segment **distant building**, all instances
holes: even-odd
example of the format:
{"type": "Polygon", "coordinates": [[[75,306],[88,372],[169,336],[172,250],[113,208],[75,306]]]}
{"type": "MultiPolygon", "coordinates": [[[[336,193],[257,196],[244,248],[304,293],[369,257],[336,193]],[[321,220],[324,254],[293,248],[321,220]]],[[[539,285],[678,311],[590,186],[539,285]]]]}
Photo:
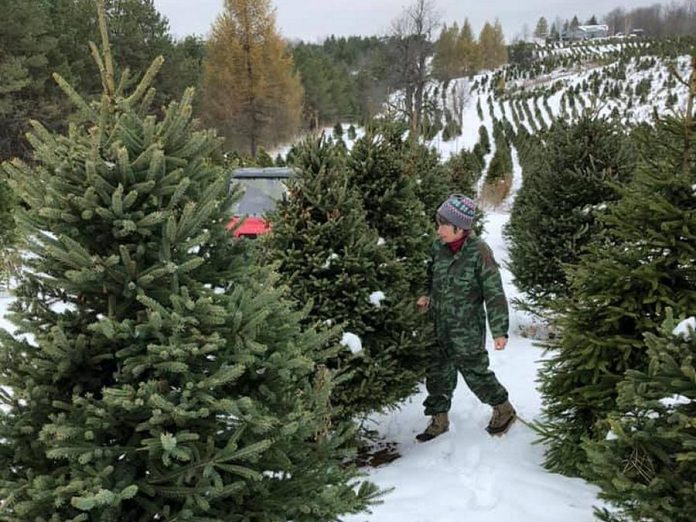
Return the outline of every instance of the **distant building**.
{"type": "Polygon", "coordinates": [[[607,37],[609,33],[609,29],[607,25],[581,25],[574,28],[569,29],[566,34],[563,35],[563,39],[566,40],[576,41],[597,38],[602,38],[607,37]]]}

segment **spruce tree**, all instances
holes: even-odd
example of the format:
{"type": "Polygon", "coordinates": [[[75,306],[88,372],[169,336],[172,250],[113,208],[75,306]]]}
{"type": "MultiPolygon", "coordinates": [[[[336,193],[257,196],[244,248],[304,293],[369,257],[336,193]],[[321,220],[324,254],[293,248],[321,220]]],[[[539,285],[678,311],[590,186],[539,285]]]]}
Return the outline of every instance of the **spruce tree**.
{"type": "Polygon", "coordinates": [[[512,183],[512,174],[513,166],[510,145],[505,135],[503,125],[499,122],[495,122],[493,132],[495,145],[495,149],[487,170],[483,186],[482,199],[486,202],[495,206],[499,205],[508,194],[512,183]]]}
{"type": "Polygon", "coordinates": [[[600,498],[609,502],[614,508],[599,512],[600,518],[611,521],[629,520],[633,521],[688,522],[696,519],[696,497],[694,493],[696,449],[696,362],[696,335],[693,330],[696,323],[693,317],[677,325],[669,318],[660,334],[646,334],[644,341],[648,360],[647,370],[641,371],[629,370],[619,388],[616,411],[605,421],[611,435],[604,440],[592,441],[585,446],[596,482],[602,487],[600,498]]]}
{"type": "Polygon", "coordinates": [[[359,510],[375,491],[368,484],[355,489],[354,472],[340,462],[345,429],[327,424],[331,377],[317,365],[329,355],[326,336],[300,326],[303,315],[290,307],[284,294],[274,288],[268,272],[251,270],[235,251],[225,227],[229,206],[224,175],[208,158],[220,144],[212,131],[201,131],[191,117],[192,90],[167,108],[162,119],[150,114],[149,103],[155,93],[148,86],[162,60],[156,60],[132,94],[124,93],[125,78],[116,85],[101,1],[102,52],[93,53],[100,67],[104,92],[99,103],[87,104],[60,76],[56,79],[80,110],[84,121],[71,125],[68,135],[53,134],[37,122],[29,139],[34,148],[35,166],[16,161],[6,166],[24,206],[17,215],[28,240],[26,264],[11,317],[17,332],[0,334],[0,519],[11,522],[42,520],[149,521],[153,520],[232,521],[336,520],[340,513],[359,510]]]}
{"type": "Polygon", "coordinates": [[[645,371],[650,363],[643,341],[643,335],[658,333],[669,306],[681,314],[696,310],[696,266],[693,261],[696,256],[696,201],[693,196],[693,187],[696,182],[696,162],[693,119],[662,119],[654,130],[642,128],[638,149],[642,154],[631,184],[619,190],[622,198],[610,207],[602,220],[605,231],[569,273],[570,296],[553,304],[560,335],[546,345],[552,354],[544,363],[540,375],[546,420],[541,427],[547,442],[546,465],[551,469],[568,474],[581,474],[592,479],[593,470],[586,465],[587,457],[580,444],[583,440],[598,441],[604,439],[607,431],[601,422],[615,408],[618,386],[627,370],[645,371]]]}
{"type": "Polygon", "coordinates": [[[43,116],[48,117],[54,116],[55,107],[50,107],[46,101],[50,96],[50,77],[45,67],[50,61],[51,50],[55,45],[55,40],[48,32],[49,22],[40,0],[9,0],[2,3],[5,21],[0,32],[0,112],[0,158],[4,159],[15,156],[25,155],[28,147],[22,137],[27,128],[28,118],[43,116]]]}
{"type": "Polygon", "coordinates": [[[478,132],[479,138],[478,142],[486,154],[491,152],[491,145],[489,136],[488,131],[486,126],[482,124],[479,128],[478,132]]]}
{"type": "Polygon", "coordinates": [[[433,239],[431,216],[426,215],[425,208],[417,193],[418,184],[429,183],[428,169],[433,167],[429,164],[425,169],[421,166],[430,155],[420,160],[421,165],[408,164],[415,158],[411,148],[422,148],[404,136],[405,128],[398,124],[385,124],[376,129],[369,129],[363,137],[356,141],[348,157],[348,165],[352,184],[361,198],[368,225],[376,231],[403,264],[411,294],[401,295],[401,299],[416,298],[422,290],[426,276],[425,270],[433,239]]]}
{"type": "Polygon", "coordinates": [[[391,407],[413,393],[425,370],[426,354],[413,300],[403,298],[410,294],[405,264],[396,258],[393,248],[368,224],[361,197],[356,191],[346,163],[345,149],[323,138],[306,140],[296,149],[294,163],[301,173],[290,181],[289,195],[269,216],[273,226],[272,232],[263,239],[265,258],[276,263],[282,282],[287,284],[294,298],[309,307],[309,321],[341,326],[344,334],[357,336],[363,348],[349,345],[329,363],[329,367],[340,371],[332,401],[340,417],[352,417],[391,407]]]}
{"type": "MultiPolygon", "coordinates": [[[[473,199],[477,198],[476,187],[478,182],[482,174],[483,166],[479,156],[473,152],[463,148],[459,153],[450,157],[445,163],[445,167],[449,174],[452,188],[451,193],[458,193],[463,194],[473,199]]],[[[445,200],[441,200],[440,203],[445,200]]]]}
{"type": "Polygon", "coordinates": [[[569,287],[563,265],[576,263],[584,247],[589,244],[602,228],[596,216],[601,213],[604,204],[618,198],[614,184],[628,181],[634,160],[631,144],[624,131],[611,121],[585,116],[580,121],[570,124],[562,120],[556,121],[544,135],[544,144],[532,140],[540,148],[533,154],[528,154],[528,149],[524,148],[521,159],[524,168],[522,186],[518,192],[505,233],[510,245],[510,268],[519,289],[525,292],[529,303],[534,307],[543,307],[555,298],[569,294],[569,287]]]}
{"type": "Polygon", "coordinates": [[[439,152],[434,148],[418,141],[411,141],[406,151],[406,158],[405,171],[406,175],[414,179],[417,199],[421,202],[424,208],[425,215],[431,226],[437,209],[450,193],[457,192],[457,186],[452,179],[451,172],[443,165],[439,152]]]}

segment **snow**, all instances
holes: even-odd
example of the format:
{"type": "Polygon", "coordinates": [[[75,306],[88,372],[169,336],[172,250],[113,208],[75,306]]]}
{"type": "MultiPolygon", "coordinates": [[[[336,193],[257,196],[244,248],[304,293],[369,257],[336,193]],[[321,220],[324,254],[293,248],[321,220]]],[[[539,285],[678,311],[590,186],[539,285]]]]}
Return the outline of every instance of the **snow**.
{"type": "Polygon", "coordinates": [[[690,340],[693,334],[696,329],[696,317],[691,317],[679,323],[676,328],[672,332],[674,336],[680,336],[686,340],[690,340]]]}
{"type": "Polygon", "coordinates": [[[371,293],[369,297],[369,302],[376,307],[380,308],[381,304],[381,301],[385,299],[385,294],[381,291],[376,291],[372,293],[371,293]]]}
{"type": "Polygon", "coordinates": [[[14,328],[10,322],[4,317],[8,311],[10,305],[13,300],[13,297],[0,295],[0,328],[8,331],[13,333],[14,328]]]}
{"type": "Polygon", "coordinates": [[[359,336],[350,332],[345,332],[342,337],[340,344],[350,349],[353,354],[358,354],[362,352],[362,342],[359,336]]]}
{"type": "Polygon", "coordinates": [[[687,397],[680,395],[674,395],[674,396],[661,399],[660,403],[667,408],[673,408],[677,406],[688,405],[693,401],[687,397]]]}

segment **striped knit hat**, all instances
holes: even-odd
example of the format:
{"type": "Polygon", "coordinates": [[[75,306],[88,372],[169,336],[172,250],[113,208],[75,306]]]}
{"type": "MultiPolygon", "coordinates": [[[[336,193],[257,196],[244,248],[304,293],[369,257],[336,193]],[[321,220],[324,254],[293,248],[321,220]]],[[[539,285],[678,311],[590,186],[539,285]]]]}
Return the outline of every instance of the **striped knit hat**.
{"type": "Polygon", "coordinates": [[[445,202],[438,208],[437,215],[449,223],[461,229],[467,230],[471,229],[476,209],[476,203],[471,199],[466,196],[459,194],[454,194],[449,196],[445,202]]]}

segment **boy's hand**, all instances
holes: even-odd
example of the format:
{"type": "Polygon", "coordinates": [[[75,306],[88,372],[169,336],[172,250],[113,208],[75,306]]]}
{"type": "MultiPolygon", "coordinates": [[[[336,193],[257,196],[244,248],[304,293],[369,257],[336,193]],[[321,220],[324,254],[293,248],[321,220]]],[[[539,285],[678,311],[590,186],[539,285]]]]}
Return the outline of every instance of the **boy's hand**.
{"type": "Polygon", "coordinates": [[[417,307],[420,312],[424,312],[428,310],[430,303],[430,298],[427,296],[423,296],[419,297],[416,303],[417,307]]]}
{"type": "Polygon", "coordinates": [[[499,337],[494,339],[494,346],[496,350],[504,350],[507,344],[508,340],[506,337],[499,337]]]}

